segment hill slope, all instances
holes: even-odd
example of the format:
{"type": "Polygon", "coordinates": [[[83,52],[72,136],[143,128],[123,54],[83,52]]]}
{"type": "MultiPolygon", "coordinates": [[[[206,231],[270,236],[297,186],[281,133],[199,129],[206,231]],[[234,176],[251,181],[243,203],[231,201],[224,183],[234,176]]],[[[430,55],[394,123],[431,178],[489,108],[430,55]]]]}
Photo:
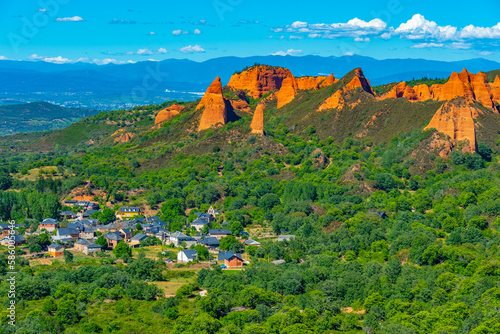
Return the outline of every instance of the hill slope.
{"type": "Polygon", "coordinates": [[[28,132],[44,131],[64,128],[71,124],[96,113],[95,111],[79,109],[74,109],[66,108],[44,102],[34,102],[34,103],[0,106],[0,135],[5,135],[28,132]]]}

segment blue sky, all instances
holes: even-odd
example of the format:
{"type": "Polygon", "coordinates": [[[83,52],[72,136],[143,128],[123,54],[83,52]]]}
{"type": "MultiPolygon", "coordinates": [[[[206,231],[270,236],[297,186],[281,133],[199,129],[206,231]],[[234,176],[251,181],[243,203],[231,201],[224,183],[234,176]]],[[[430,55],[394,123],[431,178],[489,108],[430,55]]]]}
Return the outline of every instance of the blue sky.
{"type": "Polygon", "coordinates": [[[36,0],[1,0],[0,5],[0,59],[37,60],[59,63],[83,61],[101,64],[135,62],[151,59],[186,58],[198,61],[224,56],[246,56],[275,54],[337,56],[355,54],[381,59],[394,58],[420,58],[442,60],[459,60],[479,57],[499,61],[500,21],[498,0],[477,0],[464,6],[457,1],[401,0],[371,1],[310,1],[210,0],[195,1],[147,0],[36,0]]]}

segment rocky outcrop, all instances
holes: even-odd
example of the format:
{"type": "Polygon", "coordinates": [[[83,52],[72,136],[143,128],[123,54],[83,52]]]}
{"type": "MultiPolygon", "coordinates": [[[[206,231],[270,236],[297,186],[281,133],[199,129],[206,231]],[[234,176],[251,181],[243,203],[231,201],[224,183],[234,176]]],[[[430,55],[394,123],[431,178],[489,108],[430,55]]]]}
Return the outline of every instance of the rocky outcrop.
{"type": "Polygon", "coordinates": [[[346,85],[344,89],[347,90],[353,90],[357,88],[361,88],[372,95],[374,95],[374,92],[370,84],[368,79],[366,79],[361,69],[359,68],[358,68],[354,70],[354,78],[346,85]]]}
{"type": "Polygon", "coordinates": [[[126,132],[119,136],[114,139],[115,142],[124,143],[130,141],[135,135],[134,133],[130,132],[126,132]]]}
{"type": "Polygon", "coordinates": [[[342,94],[342,90],[338,90],[334,93],[321,104],[318,110],[319,111],[330,109],[341,109],[345,106],[345,101],[342,94]]]}
{"type": "Polygon", "coordinates": [[[263,135],[264,133],[264,109],[265,105],[263,103],[259,103],[257,106],[253,116],[252,121],[250,125],[251,131],[251,133],[256,134],[263,135]]]}
{"type": "Polygon", "coordinates": [[[280,108],[292,101],[295,97],[297,93],[297,84],[292,74],[291,76],[287,77],[283,80],[282,85],[280,89],[277,93],[276,95],[278,100],[277,103],[277,108],[280,108]]]}
{"type": "Polygon", "coordinates": [[[396,98],[405,98],[411,101],[413,101],[417,100],[417,95],[414,89],[406,84],[407,83],[403,81],[394,86],[391,90],[380,97],[377,99],[396,98]]]}
{"type": "Polygon", "coordinates": [[[344,94],[355,89],[360,88],[369,94],[374,95],[374,92],[369,82],[365,77],[361,69],[358,68],[354,70],[354,77],[342,88],[336,91],[320,105],[318,111],[330,109],[342,109],[345,105],[344,94]]]}
{"type": "Polygon", "coordinates": [[[422,85],[417,85],[413,87],[413,89],[416,95],[418,101],[426,101],[432,99],[433,99],[433,94],[428,86],[424,84],[420,84],[422,85]]]}
{"type": "Polygon", "coordinates": [[[174,104],[169,107],[166,108],[159,111],[155,119],[155,124],[156,124],[167,121],[169,119],[179,114],[184,108],[185,107],[177,104],[174,104]]]}
{"type": "Polygon", "coordinates": [[[310,76],[305,76],[301,77],[297,77],[296,80],[297,85],[297,89],[301,90],[305,90],[318,89],[320,85],[320,83],[324,81],[327,78],[324,76],[316,76],[318,77],[310,76]]]}
{"type": "Polygon", "coordinates": [[[227,121],[227,109],[230,104],[222,95],[222,87],[221,82],[218,76],[209,87],[200,102],[196,108],[196,110],[201,110],[199,109],[204,108],[200,121],[198,131],[202,131],[218,124],[226,125],[227,121]]]}
{"type": "Polygon", "coordinates": [[[460,74],[453,72],[447,82],[441,86],[441,90],[439,95],[437,95],[437,99],[441,101],[446,100],[451,100],[456,97],[462,97],[466,99],[466,101],[470,102],[474,101],[474,93],[470,81],[470,73],[464,69],[460,74]]]}
{"type": "Polygon", "coordinates": [[[233,74],[227,86],[234,90],[241,90],[248,91],[250,96],[256,99],[271,91],[278,90],[281,88],[283,80],[288,77],[293,77],[292,73],[286,68],[267,66],[255,66],[238,73],[233,74]]]}
{"type": "Polygon", "coordinates": [[[322,88],[333,85],[335,83],[339,80],[334,77],[333,73],[327,77],[320,83],[319,88],[322,88]]]}
{"type": "Polygon", "coordinates": [[[494,82],[490,85],[492,90],[492,98],[495,103],[499,103],[500,105],[500,79],[498,75],[495,78],[494,82]]]}
{"type": "Polygon", "coordinates": [[[230,103],[233,109],[234,109],[246,112],[251,112],[251,109],[247,101],[240,99],[236,99],[238,100],[230,100],[230,103]]]}
{"type": "Polygon", "coordinates": [[[477,101],[486,107],[491,108],[497,113],[496,103],[500,98],[500,88],[497,92],[497,86],[500,86],[500,79],[496,78],[497,84],[493,83],[489,83],[486,74],[482,72],[475,74],[470,73],[464,68],[461,73],[453,72],[448,81],[444,84],[434,84],[429,87],[423,84],[410,88],[403,82],[398,84],[389,92],[377,99],[394,98],[400,98],[404,97],[411,101],[424,101],[432,99],[440,101],[449,101],[458,97],[464,98],[468,102],[473,102],[477,101]]]}
{"type": "Polygon", "coordinates": [[[431,120],[428,126],[424,130],[434,128],[439,132],[447,135],[452,146],[457,146],[459,142],[464,144],[463,149],[464,152],[476,152],[476,139],[474,122],[474,118],[479,117],[479,110],[476,108],[468,104],[467,100],[460,98],[447,102],[438,110],[431,120]]]}

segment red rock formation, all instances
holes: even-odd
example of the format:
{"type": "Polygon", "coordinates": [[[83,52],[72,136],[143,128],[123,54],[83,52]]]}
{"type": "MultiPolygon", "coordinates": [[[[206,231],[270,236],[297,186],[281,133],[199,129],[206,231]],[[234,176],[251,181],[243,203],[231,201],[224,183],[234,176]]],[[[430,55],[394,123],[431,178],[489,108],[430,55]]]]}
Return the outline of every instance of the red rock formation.
{"type": "Polygon", "coordinates": [[[447,102],[435,113],[428,126],[424,130],[433,128],[449,137],[452,145],[455,146],[461,142],[466,142],[466,145],[463,149],[463,151],[472,152],[476,152],[476,138],[475,133],[474,118],[478,117],[479,113],[478,109],[468,104],[467,100],[461,99],[456,99],[447,102]]]}
{"type": "Polygon", "coordinates": [[[135,135],[135,134],[131,132],[127,132],[115,138],[114,141],[117,142],[123,143],[127,142],[132,139],[135,135]]]}
{"type": "Polygon", "coordinates": [[[297,85],[297,89],[302,90],[306,90],[317,89],[319,88],[319,84],[325,80],[327,78],[324,76],[319,76],[315,77],[311,76],[302,76],[304,77],[299,77],[295,78],[296,80],[297,85]]]}
{"type": "MultiPolygon", "coordinates": [[[[342,88],[336,91],[320,105],[318,111],[329,109],[336,109],[334,108],[342,109],[345,105],[345,100],[343,94],[349,91],[357,88],[361,88],[365,91],[373,95],[374,93],[372,88],[368,80],[364,76],[363,71],[359,68],[354,71],[355,76],[351,81],[342,88]]],[[[350,106],[355,106],[358,102],[350,106]]]]}
{"type": "Polygon", "coordinates": [[[355,75],[353,79],[345,86],[345,90],[350,90],[355,89],[359,87],[363,89],[365,91],[373,95],[374,95],[374,92],[369,82],[365,77],[361,69],[357,68],[354,73],[355,73],[355,75]]]}
{"type": "Polygon", "coordinates": [[[184,108],[185,107],[177,104],[175,104],[171,105],[171,106],[159,111],[155,119],[155,124],[157,124],[165,121],[179,114],[184,108]]]}
{"type": "Polygon", "coordinates": [[[278,101],[277,104],[277,108],[280,108],[292,101],[297,93],[297,85],[293,76],[292,75],[288,77],[286,77],[283,81],[280,90],[276,93],[278,101]]]}
{"type": "Polygon", "coordinates": [[[449,101],[455,98],[460,97],[464,98],[468,102],[472,102],[476,101],[497,112],[495,104],[500,98],[500,91],[496,91],[496,87],[500,85],[500,79],[496,78],[497,84],[488,82],[487,77],[482,71],[475,75],[469,72],[464,68],[461,73],[453,72],[448,81],[444,84],[435,84],[430,87],[422,84],[414,87],[413,92],[402,83],[395,86],[391,92],[387,93],[378,99],[401,97],[405,97],[414,101],[423,101],[431,99],[435,99],[441,101],[449,101]]]}
{"type": "Polygon", "coordinates": [[[497,75],[493,83],[489,85],[491,86],[492,97],[493,101],[497,103],[500,103],[500,79],[498,75],[497,75]]]}
{"type": "Polygon", "coordinates": [[[233,108],[233,109],[240,110],[246,112],[251,112],[251,109],[247,101],[240,99],[236,99],[238,100],[230,100],[230,103],[233,108]]]}
{"type": "Polygon", "coordinates": [[[326,77],[325,80],[320,83],[319,88],[323,88],[332,85],[338,81],[340,81],[334,77],[333,73],[326,77]]]}
{"type": "Polygon", "coordinates": [[[207,89],[206,92],[202,98],[196,109],[197,110],[201,109],[204,106],[215,97],[222,96],[222,86],[221,81],[219,76],[217,76],[215,80],[212,83],[207,89]]]}
{"type": "Polygon", "coordinates": [[[492,99],[492,95],[490,86],[486,74],[482,72],[479,72],[475,75],[473,75],[472,82],[472,86],[475,98],[478,101],[485,106],[491,108],[495,108],[495,105],[492,99]]]}
{"type": "Polygon", "coordinates": [[[319,111],[330,109],[341,109],[345,106],[345,101],[342,94],[342,90],[338,90],[334,93],[321,104],[318,110],[319,111]]]}
{"type": "Polygon", "coordinates": [[[266,66],[255,66],[242,72],[233,74],[227,86],[235,90],[247,90],[252,97],[256,99],[269,92],[275,90],[279,90],[281,87],[284,79],[291,76],[293,77],[291,72],[286,68],[266,66]]]}
{"type": "Polygon", "coordinates": [[[403,81],[393,87],[390,91],[379,97],[379,99],[394,98],[406,98],[411,101],[414,101],[418,99],[417,95],[414,89],[409,86],[403,81]]]}
{"type": "Polygon", "coordinates": [[[418,101],[424,101],[429,100],[433,98],[433,95],[430,89],[427,85],[423,84],[419,85],[417,85],[413,87],[413,89],[415,92],[418,101]]]}
{"type": "Polygon", "coordinates": [[[253,116],[252,121],[250,125],[251,131],[251,133],[263,135],[264,133],[263,128],[264,130],[264,109],[265,105],[263,103],[259,103],[257,106],[253,116]]]}
{"type": "Polygon", "coordinates": [[[452,73],[449,79],[446,83],[442,85],[440,95],[438,95],[438,100],[442,101],[445,100],[451,100],[456,97],[463,97],[469,102],[474,101],[474,95],[470,81],[470,73],[464,69],[460,75],[456,72],[452,73]]]}
{"type": "Polygon", "coordinates": [[[208,88],[206,92],[200,102],[196,108],[198,110],[204,107],[203,113],[201,117],[199,126],[198,131],[202,131],[218,124],[226,125],[227,119],[227,104],[229,104],[222,94],[222,87],[221,82],[218,76],[214,81],[208,88]]]}

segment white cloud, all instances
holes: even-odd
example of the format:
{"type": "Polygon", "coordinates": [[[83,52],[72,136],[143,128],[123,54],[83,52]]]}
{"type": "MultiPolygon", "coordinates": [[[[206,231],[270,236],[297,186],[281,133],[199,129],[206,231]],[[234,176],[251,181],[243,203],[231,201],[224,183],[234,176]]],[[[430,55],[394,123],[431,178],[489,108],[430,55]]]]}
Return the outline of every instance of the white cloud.
{"type": "Polygon", "coordinates": [[[353,56],[354,54],[354,52],[350,51],[348,51],[342,54],[345,56],[353,56]]]}
{"type": "Polygon", "coordinates": [[[299,50],[289,49],[285,52],[286,51],[279,51],[275,53],[271,53],[271,55],[278,56],[285,56],[287,55],[294,56],[298,55],[302,53],[302,50],[299,50]]]}
{"type": "Polygon", "coordinates": [[[472,44],[470,43],[457,42],[453,42],[452,44],[447,46],[448,48],[453,49],[470,49],[472,48],[472,44]]]}
{"type": "Polygon", "coordinates": [[[357,18],[354,18],[344,23],[333,23],[329,24],[325,23],[316,23],[310,24],[306,22],[298,21],[294,22],[290,25],[288,25],[283,28],[272,28],[271,31],[283,31],[290,33],[308,34],[308,38],[319,38],[319,37],[331,39],[345,37],[364,37],[368,35],[379,35],[388,30],[387,25],[384,21],[376,18],[369,21],[365,21],[357,18]]]}
{"type": "Polygon", "coordinates": [[[295,36],[293,35],[288,38],[291,40],[298,40],[303,39],[303,36],[295,36]]]}
{"type": "Polygon", "coordinates": [[[168,52],[165,48],[159,48],[158,51],[158,53],[163,54],[169,53],[168,52]]]}
{"type": "Polygon", "coordinates": [[[141,55],[149,55],[153,54],[153,51],[146,48],[142,49],[138,49],[138,52],[137,50],[136,54],[141,55]]]}
{"type": "Polygon", "coordinates": [[[205,52],[205,50],[200,46],[196,44],[196,45],[193,46],[191,45],[181,48],[180,51],[183,53],[196,53],[205,52]]]}
{"type": "Polygon", "coordinates": [[[385,40],[389,40],[391,38],[391,34],[389,33],[383,33],[380,37],[385,40]]]}
{"type": "Polygon", "coordinates": [[[80,22],[85,20],[82,17],[78,16],[72,16],[74,17],[69,17],[57,18],[56,21],[61,22],[80,22]]]}
{"type": "Polygon", "coordinates": [[[271,31],[276,32],[282,32],[283,30],[283,28],[271,28],[271,31]]]}
{"type": "Polygon", "coordinates": [[[489,51],[482,51],[478,53],[483,56],[488,56],[493,54],[495,52],[489,51]]]}
{"type": "Polygon", "coordinates": [[[405,23],[403,23],[395,30],[395,34],[399,34],[402,39],[418,40],[425,39],[434,39],[440,41],[444,41],[456,39],[457,28],[449,25],[445,26],[439,26],[436,22],[427,20],[423,15],[419,14],[415,14],[412,18],[405,23]]]}
{"type": "Polygon", "coordinates": [[[89,62],[89,58],[84,58],[72,59],[66,58],[61,56],[53,57],[40,56],[36,54],[31,55],[26,58],[29,60],[38,60],[51,63],[61,64],[70,63],[85,62],[89,62]]]}
{"type": "Polygon", "coordinates": [[[176,36],[187,34],[189,33],[187,31],[183,31],[179,29],[180,30],[176,30],[172,31],[172,34],[176,36]]]}
{"type": "Polygon", "coordinates": [[[417,44],[410,47],[413,48],[418,49],[429,48],[439,48],[444,46],[444,44],[442,43],[419,43],[421,44],[417,44]]]}
{"type": "Polygon", "coordinates": [[[202,33],[199,29],[195,29],[194,31],[195,32],[193,33],[198,35],[202,33]]]}
{"type": "Polygon", "coordinates": [[[10,59],[4,56],[0,56],[0,60],[10,60],[10,59]]]}
{"type": "Polygon", "coordinates": [[[469,25],[463,28],[460,32],[460,37],[466,39],[470,38],[483,39],[500,39],[500,21],[498,24],[492,27],[477,27],[473,25],[469,25]]]}
{"type": "Polygon", "coordinates": [[[307,22],[295,21],[297,22],[292,23],[291,28],[304,28],[308,26],[307,22]]]}
{"type": "Polygon", "coordinates": [[[149,35],[156,35],[156,33],[154,32],[149,32],[149,35]]]}
{"type": "Polygon", "coordinates": [[[46,12],[47,10],[43,8],[38,9],[39,12],[46,12]]]}
{"type": "Polygon", "coordinates": [[[135,63],[135,61],[129,60],[117,61],[119,60],[113,59],[108,58],[106,59],[93,59],[93,61],[92,62],[98,65],[117,64],[131,64],[135,63]]]}
{"type": "Polygon", "coordinates": [[[358,37],[353,40],[356,42],[369,42],[370,40],[371,39],[367,37],[365,38],[358,37]]]}

